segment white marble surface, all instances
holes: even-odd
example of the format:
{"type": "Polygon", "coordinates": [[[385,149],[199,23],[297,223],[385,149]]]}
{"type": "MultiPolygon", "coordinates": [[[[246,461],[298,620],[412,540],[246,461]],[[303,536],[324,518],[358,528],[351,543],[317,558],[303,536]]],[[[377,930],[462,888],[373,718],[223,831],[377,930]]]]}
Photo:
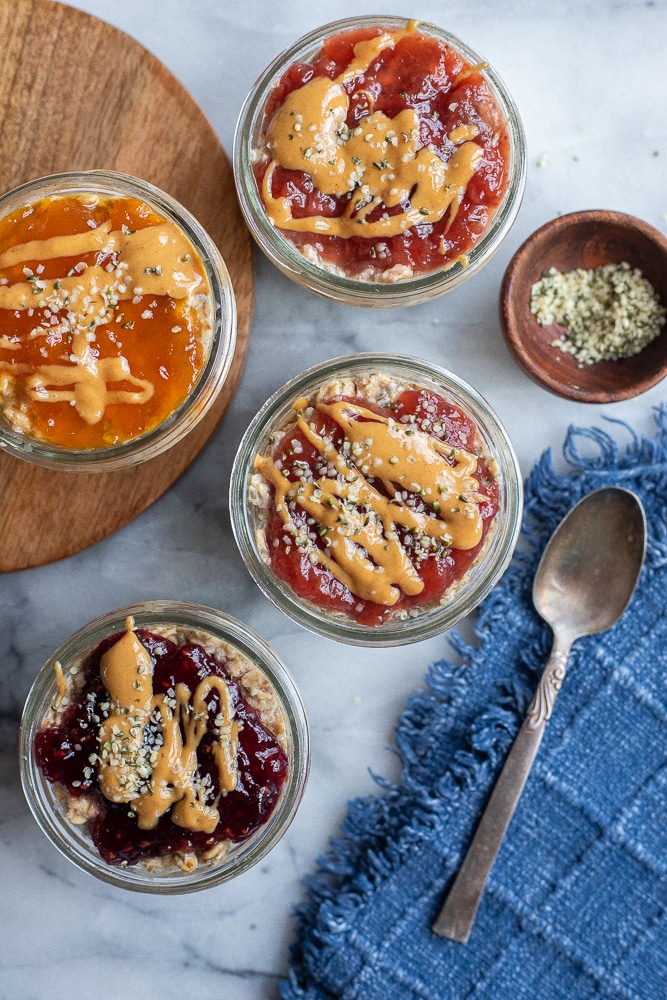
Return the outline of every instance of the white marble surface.
{"type": "MultiPolygon", "coordinates": [[[[410,350],[456,371],[483,392],[508,427],[525,473],[546,446],[559,449],[568,423],[598,423],[603,416],[629,420],[640,432],[651,430],[651,408],[665,398],[664,385],[633,401],[602,407],[569,403],[543,392],[519,371],[503,345],[497,315],[498,284],[513,252],[536,227],[560,213],[587,208],[611,208],[637,215],[663,231],[667,228],[667,5],[664,0],[551,0],[548,6],[525,0],[424,0],[420,6],[397,11],[435,21],[464,38],[493,63],[517,99],[529,144],[528,184],[520,215],[504,246],[483,272],[445,298],[408,310],[375,313],[329,304],[294,286],[256,255],[257,294],[248,362],[239,393],[223,425],[195,464],[167,495],[127,527],[86,552],[56,564],[0,578],[0,884],[0,997],[13,1000],[207,997],[276,1000],[293,930],[290,914],[303,893],[301,882],[343,817],[347,798],[374,791],[369,769],[396,778],[397,766],[390,748],[395,721],[410,690],[419,685],[429,663],[447,652],[444,637],[385,652],[342,647],[299,630],[270,605],[253,585],[237,554],[229,525],[227,491],[231,461],[246,424],[267,395],[302,368],[338,354],[374,349],[410,350]],[[264,862],[232,884],[185,898],[146,898],[106,886],[75,869],[50,846],[30,816],[20,790],[15,745],[22,704],[40,664],[72,631],[99,613],[130,602],[162,597],[215,605],[246,620],[270,641],[294,672],[312,723],[312,774],[303,804],[287,836],[264,862]]],[[[229,151],[238,108],[257,75],[281,48],[318,24],[361,11],[356,0],[141,0],[86,0],[75,5],[127,31],[163,60],[200,103],[229,151]]],[[[362,12],[386,14],[387,3],[367,0],[362,12]]]]}

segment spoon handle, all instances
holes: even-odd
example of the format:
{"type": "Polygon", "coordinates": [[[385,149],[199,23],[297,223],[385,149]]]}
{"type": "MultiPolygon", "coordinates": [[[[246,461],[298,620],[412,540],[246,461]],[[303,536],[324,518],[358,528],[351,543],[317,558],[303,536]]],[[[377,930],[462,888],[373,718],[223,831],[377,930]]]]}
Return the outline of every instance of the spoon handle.
{"type": "Polygon", "coordinates": [[[464,860],[432,929],[436,934],[461,943],[467,943],[487,880],[537,754],[547,722],[551,715],[555,699],[565,676],[569,648],[556,640],[523,723],[516,737],[494,787],[464,860]]]}

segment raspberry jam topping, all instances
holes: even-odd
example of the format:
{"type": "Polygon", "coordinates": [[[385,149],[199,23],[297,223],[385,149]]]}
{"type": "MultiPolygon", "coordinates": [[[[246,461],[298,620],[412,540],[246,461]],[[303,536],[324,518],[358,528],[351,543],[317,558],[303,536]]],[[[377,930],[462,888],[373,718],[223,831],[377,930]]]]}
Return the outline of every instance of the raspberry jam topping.
{"type": "Polygon", "coordinates": [[[454,582],[461,580],[480,553],[499,506],[499,485],[491,471],[492,462],[478,453],[476,426],[468,416],[434,391],[418,388],[403,388],[387,407],[363,397],[340,396],[311,403],[304,399],[295,401],[296,423],[281,435],[270,455],[257,456],[255,466],[268,488],[269,498],[264,537],[271,568],[299,596],[317,606],[345,614],[363,625],[377,626],[391,619],[414,615],[437,605],[454,582]]]}
{"type": "Polygon", "coordinates": [[[105,638],[81,666],[86,680],[75,702],[65,709],[58,725],[37,732],[34,743],[36,761],[49,782],[59,783],[75,801],[89,806],[88,830],[103,860],[110,865],[128,865],[168,855],[211,852],[223,841],[242,842],[270,818],[288,773],[287,755],[277,739],[264,725],[257,710],[244,699],[240,684],[229,674],[222,651],[213,656],[196,643],[179,644],[143,629],[105,638]],[[147,680],[142,669],[132,687],[137,693],[132,708],[123,707],[107,688],[115,685],[109,660],[131,636],[153,668],[147,680]],[[180,749],[179,766],[160,781],[160,769],[169,755],[171,763],[180,749]],[[148,707],[144,726],[138,721],[143,695],[148,707]],[[191,771],[184,780],[182,760],[191,771]],[[123,723],[130,725],[126,736],[123,723]]]}

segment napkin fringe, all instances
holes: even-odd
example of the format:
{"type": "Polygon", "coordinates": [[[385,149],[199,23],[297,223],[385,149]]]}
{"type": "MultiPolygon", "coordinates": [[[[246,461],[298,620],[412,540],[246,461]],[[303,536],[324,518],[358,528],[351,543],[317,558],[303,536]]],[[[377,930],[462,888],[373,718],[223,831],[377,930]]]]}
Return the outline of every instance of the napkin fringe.
{"type": "MultiPolygon", "coordinates": [[[[569,427],[562,452],[571,472],[564,476],[555,470],[550,449],[543,454],[526,481],[522,544],[505,575],[480,608],[475,633],[478,645],[465,643],[457,633],[446,637],[460,663],[442,658],[428,669],[424,690],[412,694],[398,723],[395,742],[404,773],[400,785],[372,775],[383,794],[352,799],[341,827],[342,836],[331,839],[327,855],[318,858],[316,874],[306,879],[307,899],[296,910],[297,942],[292,946],[289,979],[280,983],[282,1000],[322,1000],[334,996],[320,986],[328,965],[336,960],[336,949],[376,887],[393,873],[425,835],[442,828],[461,795],[479,783],[507,749],[524,716],[536,678],[543,667],[551,630],[540,621],[537,637],[525,650],[522,669],[481,708],[468,735],[468,745],[455,750],[432,788],[420,779],[420,763],[431,749],[435,753],[440,738],[433,721],[446,730],[456,713],[457,700],[464,695],[470,672],[484,658],[485,637],[499,621],[506,625],[513,594],[531,587],[534,570],[545,543],[566,512],[578,500],[607,481],[623,479],[629,489],[638,478],[649,491],[652,510],[647,510],[651,529],[647,551],[647,573],[667,560],[667,404],[655,409],[656,435],[651,439],[638,436],[626,422],[602,418],[630,435],[630,442],[623,449],[606,429],[569,427]]],[[[459,854],[464,845],[443,846],[443,859],[459,854]]]]}

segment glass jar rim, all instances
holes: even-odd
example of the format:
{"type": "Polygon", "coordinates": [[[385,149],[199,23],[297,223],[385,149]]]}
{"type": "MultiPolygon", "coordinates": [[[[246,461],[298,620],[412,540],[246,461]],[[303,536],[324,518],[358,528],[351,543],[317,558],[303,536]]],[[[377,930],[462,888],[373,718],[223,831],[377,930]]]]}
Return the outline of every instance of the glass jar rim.
{"type": "Polygon", "coordinates": [[[266,100],[283,72],[294,62],[307,60],[315,54],[324,39],[334,34],[359,27],[402,28],[412,20],[408,17],[365,15],[340,19],[318,27],[300,38],[276,57],[261,74],[244,102],[236,126],[233,150],[234,175],[241,208],[254,238],[264,252],[287,276],[318,294],[344,304],[382,308],[416,304],[452,290],[475,274],[495,253],[516,219],[524,192],[527,169],[525,132],[517,107],[506,86],[494,68],[463,40],[432,23],[419,21],[419,31],[455,49],[474,66],[480,65],[505,118],[510,143],[509,176],[505,194],[483,235],[466,254],[466,264],[457,259],[448,267],[391,283],[365,281],[331,272],[305,258],[268,220],[252,171],[253,136],[261,127],[261,118],[266,100]]]}
{"type": "Polygon", "coordinates": [[[308,721],[302,699],[291,673],[272,647],[249,626],[219,610],[186,602],[168,601],[150,601],[115,609],[90,621],[67,639],[49,658],[38,673],[25,703],[19,738],[20,771],[23,790],[34,818],[51,843],[70,861],[82,870],[118,887],[145,893],[179,894],[197,891],[228,881],[252,867],[272,849],[286,831],[293,819],[305,789],[310,765],[310,742],[308,721]],[[164,874],[150,872],[139,865],[116,869],[104,862],[86,835],[54,813],[55,793],[37,765],[33,750],[33,739],[57,690],[53,665],[60,660],[65,671],[69,662],[80,660],[112,631],[123,632],[127,616],[135,618],[135,626],[152,627],[174,625],[199,629],[207,632],[239,652],[261,671],[268,680],[279,702],[288,735],[289,770],[286,782],[274,811],[264,825],[217,863],[199,866],[192,872],[170,871],[164,874]]]}
{"type": "Polygon", "coordinates": [[[266,401],[248,427],[237,451],[231,472],[229,500],[233,534],[246,567],[264,595],[279,609],[299,625],[319,635],[353,645],[382,647],[407,644],[434,636],[452,627],[484,599],[508,566],[520,532],[523,503],[523,483],[517,458],[506,430],[492,408],[480,393],[457,375],[431,362],[408,355],[369,352],[330,359],[310,368],[291,379],[266,401]],[[398,372],[417,384],[421,381],[438,387],[443,396],[462,408],[473,420],[481,437],[492,441],[492,455],[500,465],[502,506],[496,516],[506,521],[490,534],[492,548],[470,572],[473,576],[443,605],[416,616],[375,626],[366,626],[324,614],[322,609],[293,594],[277,579],[260,554],[247,496],[253,461],[270,433],[277,430],[277,421],[290,411],[292,402],[340,374],[361,374],[383,371],[398,372]]]}
{"type": "Polygon", "coordinates": [[[230,276],[220,251],[199,221],[171,195],[147,181],[120,171],[104,169],[67,171],[34,178],[0,195],[0,219],[35,198],[78,192],[134,196],[145,201],[161,215],[181,228],[194,247],[206,272],[210,288],[212,313],[211,339],[205,364],[191,393],[156,427],[124,442],[103,448],[75,449],[57,446],[17,431],[0,422],[0,450],[31,463],[66,472],[105,472],[130,467],[157,456],[176,444],[205,416],[224,385],[233,362],[237,328],[236,304],[230,276]]]}

